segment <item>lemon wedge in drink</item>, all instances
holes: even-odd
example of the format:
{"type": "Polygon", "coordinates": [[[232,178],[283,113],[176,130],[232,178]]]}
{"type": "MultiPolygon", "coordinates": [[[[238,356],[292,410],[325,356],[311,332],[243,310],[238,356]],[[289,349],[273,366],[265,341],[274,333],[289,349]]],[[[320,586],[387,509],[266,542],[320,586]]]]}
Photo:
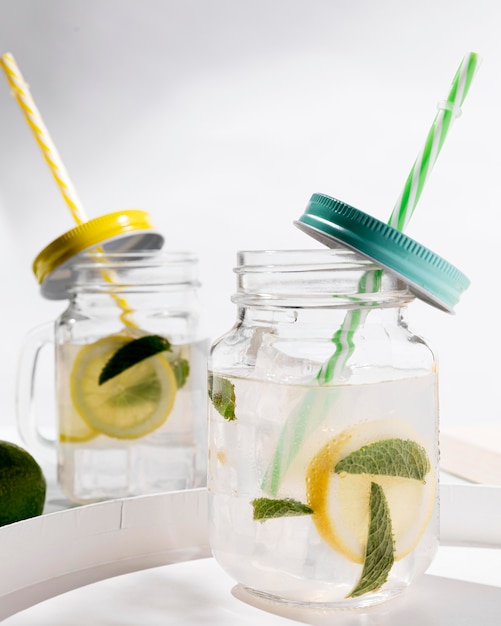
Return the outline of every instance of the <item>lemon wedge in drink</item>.
{"type": "Polygon", "coordinates": [[[177,388],[175,375],[171,365],[161,352],[142,360],[100,385],[99,378],[104,366],[117,351],[132,339],[124,333],[105,337],[81,349],[75,360],[71,374],[70,391],[73,404],[79,415],[91,430],[119,439],[134,439],[145,435],[155,430],[165,422],[173,407],[177,388]]]}
{"type": "Polygon", "coordinates": [[[72,406],[60,417],[59,428],[59,440],[63,443],[83,443],[96,437],[99,433],[88,424],[72,406]]]}
{"type": "Polygon", "coordinates": [[[395,420],[380,420],[359,425],[343,432],[329,441],[316,453],[309,465],[306,478],[307,490],[307,504],[313,511],[312,519],[322,539],[347,558],[356,563],[363,563],[366,555],[367,531],[369,525],[371,485],[375,483],[381,487],[387,501],[393,536],[395,561],[401,559],[413,550],[424,533],[433,511],[435,491],[433,471],[429,465],[423,469],[423,456],[418,459],[423,478],[419,479],[403,476],[408,472],[408,468],[418,462],[413,458],[389,462],[391,447],[406,446],[413,452],[423,451],[410,427],[395,420]],[[360,473],[343,470],[343,461],[357,454],[362,459],[360,473]],[[363,468],[365,458],[365,466],[370,468],[371,456],[378,464],[387,466],[387,470],[371,473],[363,468]],[[336,466],[342,470],[335,471],[336,466]]]}

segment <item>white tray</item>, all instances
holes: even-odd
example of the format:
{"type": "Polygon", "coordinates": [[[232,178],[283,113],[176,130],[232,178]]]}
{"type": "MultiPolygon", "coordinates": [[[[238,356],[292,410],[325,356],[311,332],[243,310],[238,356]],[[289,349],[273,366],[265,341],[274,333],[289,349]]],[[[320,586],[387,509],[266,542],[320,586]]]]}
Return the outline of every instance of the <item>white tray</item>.
{"type": "MultiPolygon", "coordinates": [[[[51,597],[104,579],[159,566],[196,560],[210,556],[207,525],[208,515],[206,489],[198,489],[117,500],[79,507],[47,514],[0,528],[0,620],[51,597]]],[[[441,485],[441,546],[472,546],[492,548],[501,548],[501,488],[475,485],[441,485]]],[[[500,605],[501,610],[501,591],[498,590],[500,605]]]]}
{"type": "MultiPolygon", "coordinates": [[[[246,594],[226,575],[212,558],[208,558],[143,570],[99,581],[52,598],[9,617],[2,623],[6,626],[100,626],[106,625],[135,626],[198,626],[205,624],[221,626],[291,626],[299,623],[326,626],[498,626],[501,609],[501,579],[497,577],[500,587],[425,574],[405,594],[385,604],[363,610],[313,611],[267,603],[246,594]]],[[[442,569],[441,550],[447,550],[446,562],[458,572],[479,573],[487,560],[490,569],[501,570],[501,551],[470,548],[440,548],[437,560],[437,568],[442,569]]]]}

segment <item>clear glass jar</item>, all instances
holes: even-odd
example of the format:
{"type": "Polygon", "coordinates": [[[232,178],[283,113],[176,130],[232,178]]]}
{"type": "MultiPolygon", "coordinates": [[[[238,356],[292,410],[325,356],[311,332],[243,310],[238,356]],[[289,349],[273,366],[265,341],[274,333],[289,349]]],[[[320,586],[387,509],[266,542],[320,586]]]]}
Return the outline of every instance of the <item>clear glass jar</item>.
{"type": "Polygon", "coordinates": [[[402,281],[353,252],[344,249],[238,252],[237,292],[232,298],[238,308],[235,327],[212,345],[209,356],[209,455],[210,539],[215,559],[237,582],[250,591],[276,601],[320,607],[373,605],[395,596],[428,567],[438,546],[438,395],[436,358],[426,342],[407,327],[407,305],[415,298],[402,281]]]}
{"type": "Polygon", "coordinates": [[[49,341],[55,344],[56,397],[58,420],[56,444],[59,482],[65,495],[74,502],[85,502],[203,486],[206,482],[206,366],[208,342],[202,325],[202,312],[198,294],[198,261],[190,252],[137,251],[133,252],[82,254],[73,261],[67,281],[68,306],[58,319],[28,336],[21,358],[18,418],[23,439],[31,443],[51,445],[36,432],[36,420],[30,420],[34,398],[30,387],[39,349],[49,341]],[[120,351],[121,359],[111,377],[103,382],[100,378],[106,363],[120,351]]]}

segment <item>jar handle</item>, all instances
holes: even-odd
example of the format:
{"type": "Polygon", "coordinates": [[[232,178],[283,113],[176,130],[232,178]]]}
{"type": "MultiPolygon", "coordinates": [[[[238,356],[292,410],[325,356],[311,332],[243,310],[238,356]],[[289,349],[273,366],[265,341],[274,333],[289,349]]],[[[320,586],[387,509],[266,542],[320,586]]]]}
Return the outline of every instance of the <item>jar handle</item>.
{"type": "Polygon", "coordinates": [[[34,453],[38,453],[48,460],[55,461],[55,440],[47,438],[41,431],[35,408],[35,385],[37,377],[37,367],[41,350],[49,344],[54,344],[54,322],[48,322],[35,328],[28,333],[22,345],[19,357],[16,381],[16,418],[18,431],[22,440],[28,447],[32,448],[34,453]]]}

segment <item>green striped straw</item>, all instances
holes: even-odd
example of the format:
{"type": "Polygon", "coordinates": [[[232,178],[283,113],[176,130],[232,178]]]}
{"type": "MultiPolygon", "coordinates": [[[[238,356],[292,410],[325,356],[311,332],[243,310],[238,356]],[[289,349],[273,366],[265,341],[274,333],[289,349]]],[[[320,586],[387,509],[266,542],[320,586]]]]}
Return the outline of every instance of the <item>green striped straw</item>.
{"type": "MultiPolygon", "coordinates": [[[[407,179],[401,194],[387,223],[398,230],[404,230],[412,215],[453,122],[461,113],[461,107],[469,91],[471,84],[480,64],[480,57],[472,52],[465,55],[454,77],[446,100],[438,103],[438,111],[429,131],[424,145],[417,157],[407,179]]],[[[296,409],[291,413],[282,430],[272,461],[265,474],[262,484],[262,490],[272,495],[276,495],[284,475],[300,448],[305,437],[318,428],[327,416],[328,408],[325,401],[316,396],[315,389],[311,389],[296,409]]],[[[319,385],[326,385],[342,373],[355,348],[354,336],[358,328],[368,314],[370,309],[348,311],[341,326],[331,338],[336,350],[316,375],[319,385]]],[[[382,269],[366,273],[361,279],[358,286],[359,293],[375,291],[379,288],[382,269]]]]}
{"type": "Polygon", "coordinates": [[[468,93],[472,82],[480,63],[480,58],[475,52],[465,55],[453,79],[447,99],[438,103],[438,112],[427,136],[426,141],[411,170],[401,194],[391,214],[388,224],[397,229],[403,231],[408,223],[420,198],[422,191],[436,161],[452,123],[461,113],[461,108],[468,93]]]}
{"type": "MultiPolygon", "coordinates": [[[[423,147],[416,159],[407,179],[401,194],[391,214],[387,224],[403,232],[408,223],[420,198],[423,189],[441,150],[448,132],[453,122],[461,113],[461,107],[467,95],[473,79],[479,66],[480,60],[477,54],[470,53],[465,55],[454,77],[446,100],[438,103],[438,112],[432,124],[423,147]]],[[[340,329],[333,336],[333,341],[336,346],[336,350],[329,360],[322,367],[317,377],[321,384],[329,383],[343,370],[354,349],[353,337],[361,321],[362,316],[366,316],[369,310],[359,311],[349,311],[340,329]]],[[[358,287],[359,292],[369,291],[365,283],[366,278],[362,278],[358,287]]],[[[374,291],[378,289],[378,280],[375,276],[373,280],[374,291]]]]}

